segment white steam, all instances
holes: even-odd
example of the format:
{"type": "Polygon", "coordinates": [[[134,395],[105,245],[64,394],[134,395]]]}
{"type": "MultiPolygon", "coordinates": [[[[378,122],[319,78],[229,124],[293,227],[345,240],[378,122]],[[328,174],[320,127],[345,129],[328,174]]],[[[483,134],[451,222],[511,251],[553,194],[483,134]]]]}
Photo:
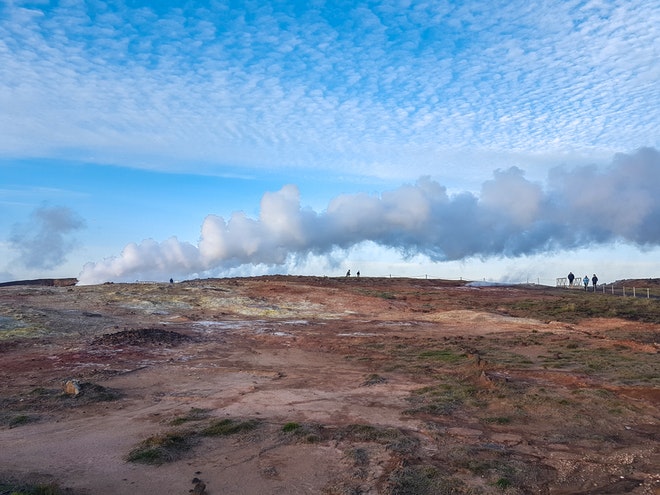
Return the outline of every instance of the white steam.
{"type": "Polygon", "coordinates": [[[172,238],[160,243],[150,240],[126,246],[120,256],[85,265],[79,279],[81,284],[93,284],[111,280],[162,279],[171,276],[217,273],[245,265],[280,266],[311,256],[330,256],[336,248],[345,249],[366,241],[398,250],[404,257],[422,254],[434,261],[458,260],[471,257],[507,256],[511,257],[620,241],[648,247],[660,245],[660,152],[646,147],[631,155],[616,155],[610,168],[582,167],[571,170],[557,168],[550,172],[546,188],[527,180],[518,167],[495,172],[493,179],[484,183],[479,196],[467,192],[449,197],[445,187],[427,177],[378,196],[363,194],[342,195],[332,199],[324,213],[301,207],[297,186],[289,185],[263,196],[258,219],[249,218],[242,212],[235,213],[227,220],[215,215],[206,216],[201,229],[201,237],[197,246],[172,238]]]}
{"type": "Polygon", "coordinates": [[[85,227],[85,221],[72,210],[64,206],[55,206],[43,205],[32,211],[29,221],[14,224],[9,238],[9,244],[18,254],[17,263],[31,269],[52,269],[64,263],[68,254],[75,248],[76,244],[73,234],[77,231],[85,227]]]}

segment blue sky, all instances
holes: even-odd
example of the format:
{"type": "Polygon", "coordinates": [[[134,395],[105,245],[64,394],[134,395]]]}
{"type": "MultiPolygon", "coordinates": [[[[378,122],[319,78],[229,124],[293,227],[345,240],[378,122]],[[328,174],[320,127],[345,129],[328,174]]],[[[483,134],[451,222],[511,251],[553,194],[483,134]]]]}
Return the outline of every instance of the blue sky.
{"type": "Polygon", "coordinates": [[[340,275],[350,268],[365,275],[423,276],[549,283],[569,272],[598,273],[602,281],[660,275],[660,3],[644,1],[500,1],[296,2],[0,0],[0,280],[73,276],[86,283],[278,273],[340,275]]]}

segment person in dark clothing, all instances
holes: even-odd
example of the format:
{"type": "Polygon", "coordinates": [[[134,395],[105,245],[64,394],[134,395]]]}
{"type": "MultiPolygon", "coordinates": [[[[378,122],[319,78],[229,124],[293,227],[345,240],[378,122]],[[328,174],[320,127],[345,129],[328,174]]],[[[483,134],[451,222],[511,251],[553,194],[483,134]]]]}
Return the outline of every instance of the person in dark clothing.
{"type": "Polygon", "coordinates": [[[596,274],[593,274],[592,281],[594,293],[596,290],[598,280],[598,276],[597,278],[596,274]]]}
{"type": "Polygon", "coordinates": [[[346,274],[346,277],[350,277],[350,269],[349,269],[346,274]]]}
{"type": "Polygon", "coordinates": [[[569,282],[569,286],[572,286],[575,278],[574,274],[571,272],[569,272],[568,277],[567,276],[569,282]]]}

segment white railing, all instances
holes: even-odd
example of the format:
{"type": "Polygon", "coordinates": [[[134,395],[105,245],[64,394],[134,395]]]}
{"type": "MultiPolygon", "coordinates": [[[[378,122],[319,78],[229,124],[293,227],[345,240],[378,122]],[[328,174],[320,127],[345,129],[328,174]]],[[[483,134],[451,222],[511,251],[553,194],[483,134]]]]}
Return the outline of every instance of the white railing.
{"type": "Polygon", "coordinates": [[[581,279],[577,278],[573,280],[572,284],[569,282],[567,277],[560,277],[556,279],[556,287],[568,288],[573,289],[579,289],[584,287],[581,279]]]}
{"type": "MultiPolygon", "coordinates": [[[[603,285],[596,288],[588,284],[587,291],[592,292],[601,292],[605,294],[609,293],[613,295],[620,295],[624,297],[645,297],[650,299],[650,288],[645,288],[627,287],[623,286],[619,287],[603,285]]],[[[574,289],[584,289],[584,286],[581,280],[576,278],[571,285],[566,277],[558,277],[556,280],[556,287],[574,289]]]]}
{"type": "Polygon", "coordinates": [[[625,287],[625,286],[615,288],[613,284],[609,289],[606,290],[606,286],[603,286],[602,289],[603,293],[610,293],[613,295],[620,294],[624,297],[645,297],[650,300],[650,289],[648,288],[625,287]]]}

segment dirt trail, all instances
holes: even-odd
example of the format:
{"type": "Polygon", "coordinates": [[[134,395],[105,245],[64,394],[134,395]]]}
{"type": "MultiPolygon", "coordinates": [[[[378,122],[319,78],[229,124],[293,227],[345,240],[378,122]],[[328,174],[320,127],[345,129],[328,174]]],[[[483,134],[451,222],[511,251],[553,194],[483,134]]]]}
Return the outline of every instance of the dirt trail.
{"type": "Polygon", "coordinates": [[[658,325],[611,318],[564,322],[508,315],[518,301],[553,299],[557,294],[532,288],[469,288],[458,282],[399,279],[333,279],[306,277],[264,277],[252,279],[203,280],[176,284],[112,284],[90,287],[2,287],[0,295],[0,492],[4,482],[54,483],[76,494],[188,493],[202,480],[207,494],[312,494],[463,493],[477,494],[660,493],[658,325]],[[158,464],[127,461],[129,454],[146,439],[181,443],[150,460],[158,464]],[[62,395],[62,383],[75,378],[83,393],[75,397],[62,395]],[[219,430],[234,425],[237,431],[219,430]]]}

